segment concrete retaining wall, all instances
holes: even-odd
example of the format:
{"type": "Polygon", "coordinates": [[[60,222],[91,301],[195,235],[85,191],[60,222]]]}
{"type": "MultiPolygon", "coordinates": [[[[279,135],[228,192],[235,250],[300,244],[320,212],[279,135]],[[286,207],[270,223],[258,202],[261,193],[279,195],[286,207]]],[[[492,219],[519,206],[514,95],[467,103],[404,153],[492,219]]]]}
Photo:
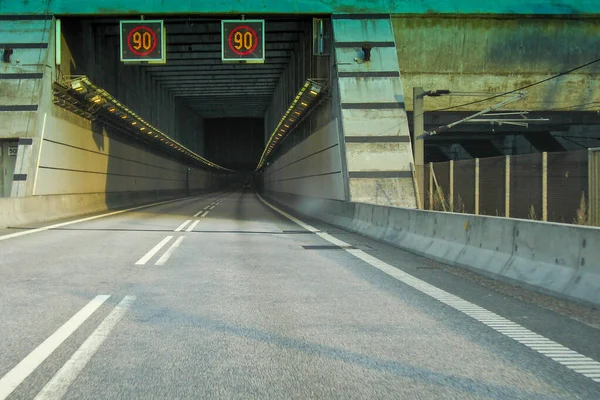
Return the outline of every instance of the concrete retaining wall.
{"type": "Polygon", "coordinates": [[[54,108],[55,115],[48,115],[34,191],[34,195],[45,195],[107,192],[185,190],[188,182],[190,189],[207,189],[210,184],[210,173],[196,168],[191,168],[171,158],[167,154],[154,151],[142,142],[131,140],[126,137],[108,132],[102,127],[95,128],[93,123],[63,110],[54,108]]]}
{"type": "Polygon", "coordinates": [[[447,264],[468,268],[484,275],[529,288],[536,291],[594,306],[600,306],[600,229],[580,226],[465,214],[456,214],[372,205],[314,198],[271,192],[266,194],[267,198],[303,214],[323,220],[331,224],[399,247],[447,264]]]}
{"type": "Polygon", "coordinates": [[[332,120],[331,122],[315,132],[309,137],[276,160],[266,171],[263,178],[263,183],[267,190],[295,194],[301,194],[334,199],[344,199],[344,184],[337,126],[337,120],[332,120]]]}

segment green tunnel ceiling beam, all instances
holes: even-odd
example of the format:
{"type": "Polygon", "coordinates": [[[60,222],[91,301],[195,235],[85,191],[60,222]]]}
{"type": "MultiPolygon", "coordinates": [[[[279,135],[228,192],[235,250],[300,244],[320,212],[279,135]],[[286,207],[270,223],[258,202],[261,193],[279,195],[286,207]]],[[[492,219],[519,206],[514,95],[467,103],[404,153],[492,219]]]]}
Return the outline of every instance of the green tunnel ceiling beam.
{"type": "Polygon", "coordinates": [[[351,14],[378,13],[401,14],[443,13],[454,14],[531,14],[538,15],[549,14],[553,15],[564,14],[578,15],[585,14],[600,14],[600,2],[596,0],[479,0],[446,1],[434,0],[307,0],[186,0],[176,1],[152,0],[73,0],[0,0],[0,14],[46,14],[69,15],[113,15],[194,14],[189,10],[195,10],[199,13],[230,14],[268,14],[272,13],[289,14],[313,14],[346,13],[351,14]]]}

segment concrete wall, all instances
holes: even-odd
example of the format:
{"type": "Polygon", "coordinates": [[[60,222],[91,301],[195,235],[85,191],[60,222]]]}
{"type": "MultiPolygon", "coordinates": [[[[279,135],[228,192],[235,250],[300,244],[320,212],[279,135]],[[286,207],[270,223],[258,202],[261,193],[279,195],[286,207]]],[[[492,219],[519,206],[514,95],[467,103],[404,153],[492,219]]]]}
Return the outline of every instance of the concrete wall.
{"type": "Polygon", "coordinates": [[[396,206],[416,207],[416,201],[411,166],[413,162],[407,116],[404,104],[404,91],[395,50],[395,43],[390,19],[386,16],[365,16],[364,20],[351,16],[335,16],[332,20],[336,63],[335,71],[339,90],[339,100],[348,172],[350,199],[353,201],[396,206]],[[364,61],[364,55],[361,49],[364,42],[373,44],[370,61],[364,61]]]}
{"type": "Polygon", "coordinates": [[[206,13],[229,14],[238,16],[243,12],[247,14],[282,13],[328,14],[333,13],[470,13],[479,14],[483,13],[530,14],[573,14],[600,13],[600,6],[596,0],[557,0],[550,2],[546,0],[474,0],[452,1],[420,0],[411,1],[401,0],[372,1],[356,0],[273,0],[265,0],[258,2],[254,0],[220,0],[207,2],[206,0],[192,0],[176,2],[135,0],[129,0],[126,4],[121,0],[93,0],[88,1],[72,0],[11,0],[0,3],[0,13],[36,13],[51,12],[57,14],[118,14],[135,16],[157,14],[165,15],[178,13],[186,15],[192,10],[201,10],[206,13]]]}
{"type": "MultiPolygon", "coordinates": [[[[413,160],[402,86],[390,19],[386,16],[368,16],[364,18],[336,16],[331,20],[330,45],[332,56],[329,60],[327,80],[330,91],[325,103],[276,149],[265,174],[265,185],[275,190],[287,193],[305,194],[377,204],[416,207],[411,167],[413,160]],[[361,47],[364,42],[385,43],[384,48],[374,48],[370,62],[364,62],[361,47]],[[335,151],[324,150],[331,146],[336,147],[335,151]],[[310,137],[318,132],[318,138],[310,137]],[[310,157],[305,161],[298,161],[310,157]]],[[[311,70],[305,65],[311,58],[304,55],[310,51],[310,43],[306,44],[298,53],[298,61],[293,57],[284,73],[266,117],[266,137],[269,137],[303,82],[302,75],[311,70]]]]}
{"type": "MultiPolygon", "coordinates": [[[[328,85],[330,92],[328,96],[281,144],[274,152],[262,177],[262,184],[270,190],[285,193],[306,194],[319,197],[334,199],[348,199],[347,176],[345,165],[344,147],[339,145],[343,136],[339,127],[340,112],[337,81],[333,76],[335,57],[332,55],[312,56],[311,25],[307,23],[303,40],[293,54],[280,79],[265,117],[265,144],[307,78],[323,79],[328,85]]],[[[326,37],[331,41],[331,33],[329,28],[326,37]]]]}
{"type": "Polygon", "coordinates": [[[274,193],[267,193],[269,199],[296,211],[314,218],[319,218],[333,225],[356,232],[447,264],[468,268],[487,276],[527,287],[533,290],[597,307],[600,302],[600,248],[595,244],[600,243],[600,229],[580,226],[505,218],[425,211],[322,199],[311,197],[274,193]]]}
{"type": "Polygon", "coordinates": [[[339,141],[338,120],[334,119],[280,157],[267,169],[263,176],[264,188],[269,191],[310,196],[331,199],[345,200],[344,179],[339,141]]]}
{"type": "MultiPolygon", "coordinates": [[[[34,193],[36,195],[94,193],[132,191],[185,191],[188,180],[188,166],[152,149],[138,141],[130,140],[56,106],[48,117],[34,193]]],[[[189,189],[207,189],[209,185],[209,173],[195,168],[190,168],[189,189]]]]}
{"type": "MultiPolygon", "coordinates": [[[[458,92],[491,92],[498,93],[519,88],[589,62],[597,57],[588,50],[600,47],[600,20],[596,18],[503,17],[425,16],[419,18],[393,15],[392,19],[398,60],[402,74],[407,109],[412,111],[412,88],[419,85],[426,90],[447,89],[458,92]]],[[[567,107],[600,101],[600,64],[596,63],[585,68],[529,89],[529,95],[526,100],[510,104],[505,108],[533,111],[567,107]]],[[[444,96],[426,98],[426,111],[457,105],[484,98],[481,96],[444,96]]],[[[475,104],[459,110],[480,110],[503,99],[499,99],[492,102],[475,104]]]]}
{"type": "Polygon", "coordinates": [[[44,93],[43,88],[52,80],[52,74],[48,72],[47,61],[51,55],[54,41],[52,35],[52,17],[40,16],[33,19],[27,19],[20,17],[10,18],[0,16],[0,36],[5,43],[11,43],[13,53],[8,64],[2,61],[0,75],[0,139],[10,138],[19,140],[18,152],[15,164],[14,175],[5,180],[5,185],[11,185],[11,196],[21,196],[26,192],[27,181],[39,143],[36,137],[42,125],[41,120],[43,114],[39,110],[48,99],[48,93],[44,93]]]}

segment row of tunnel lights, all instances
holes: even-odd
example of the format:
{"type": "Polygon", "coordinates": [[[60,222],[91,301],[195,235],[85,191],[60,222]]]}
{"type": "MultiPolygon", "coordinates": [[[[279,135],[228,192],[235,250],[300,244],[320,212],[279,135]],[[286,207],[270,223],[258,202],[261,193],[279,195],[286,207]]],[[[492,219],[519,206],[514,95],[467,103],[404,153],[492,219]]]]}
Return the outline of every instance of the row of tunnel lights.
{"type": "Polygon", "coordinates": [[[294,125],[301,117],[303,113],[307,110],[309,106],[318,96],[322,92],[322,87],[311,80],[307,80],[278,124],[271,136],[264,151],[258,166],[256,170],[261,169],[266,159],[274,150],[283,138],[290,132],[294,125]],[[308,89],[308,96],[303,96],[308,89]]]}
{"type": "Polygon", "coordinates": [[[108,110],[108,112],[118,117],[125,122],[129,122],[133,129],[138,128],[140,132],[145,133],[173,149],[181,152],[186,155],[211,167],[227,171],[232,171],[205,159],[182,145],[148,123],[113,97],[106,91],[93,85],[86,77],[82,77],[72,80],[70,83],[72,89],[81,94],[85,94],[88,90],[88,88],[93,89],[85,96],[91,102],[108,110]]]}

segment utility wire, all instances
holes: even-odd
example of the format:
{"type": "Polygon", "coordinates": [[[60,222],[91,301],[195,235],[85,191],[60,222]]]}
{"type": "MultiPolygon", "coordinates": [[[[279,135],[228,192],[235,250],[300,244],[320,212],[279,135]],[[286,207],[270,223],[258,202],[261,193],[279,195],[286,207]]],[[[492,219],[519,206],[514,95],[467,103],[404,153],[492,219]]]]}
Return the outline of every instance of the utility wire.
{"type": "Polygon", "coordinates": [[[487,101],[510,94],[521,91],[526,89],[546,82],[568,74],[596,63],[600,62],[600,58],[598,58],[585,64],[575,67],[566,71],[561,72],[555,75],[539,81],[516,89],[503,93],[486,98],[454,106],[428,111],[429,112],[433,112],[444,111],[462,107],[483,102],[487,101]]]}

